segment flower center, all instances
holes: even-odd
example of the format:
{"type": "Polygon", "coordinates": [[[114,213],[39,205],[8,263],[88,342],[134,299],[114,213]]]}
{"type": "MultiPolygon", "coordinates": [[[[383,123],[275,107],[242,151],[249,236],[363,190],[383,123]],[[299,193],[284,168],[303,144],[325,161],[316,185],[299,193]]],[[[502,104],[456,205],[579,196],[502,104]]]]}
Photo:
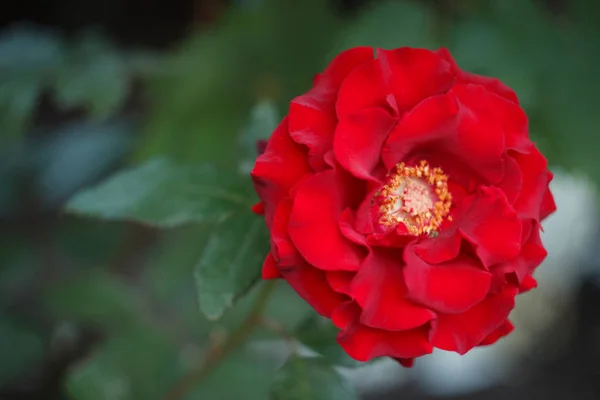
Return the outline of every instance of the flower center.
{"type": "Polygon", "coordinates": [[[416,236],[436,234],[444,219],[451,219],[449,213],[452,202],[452,198],[448,188],[448,178],[441,168],[431,168],[427,162],[423,160],[416,166],[408,166],[403,163],[399,163],[389,172],[384,185],[374,196],[374,200],[379,206],[379,224],[388,227],[394,227],[401,223],[405,225],[409,233],[416,236]]]}

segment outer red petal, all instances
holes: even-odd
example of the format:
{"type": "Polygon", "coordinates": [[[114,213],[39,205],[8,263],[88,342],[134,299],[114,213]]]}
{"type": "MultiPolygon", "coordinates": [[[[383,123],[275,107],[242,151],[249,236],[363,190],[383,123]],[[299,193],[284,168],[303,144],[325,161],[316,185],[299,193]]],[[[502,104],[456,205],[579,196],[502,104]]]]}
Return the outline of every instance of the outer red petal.
{"type": "Polygon", "coordinates": [[[514,330],[514,326],[509,320],[505,320],[503,324],[498,328],[486,337],[478,346],[485,346],[493,344],[503,337],[507,336],[509,334],[514,330]]]}
{"type": "Polygon", "coordinates": [[[418,327],[435,318],[435,313],[406,299],[407,292],[402,273],[402,264],[401,253],[385,255],[375,250],[367,256],[350,287],[351,295],[363,309],[360,319],[361,323],[371,327],[393,331],[406,330],[418,327]]]}
{"type": "MultiPolygon", "coordinates": [[[[548,217],[548,216],[556,211],[556,206],[554,198],[552,194],[548,188],[544,195],[540,209],[540,213],[539,220],[541,221],[548,217]]],[[[549,183],[553,177],[550,172],[549,179],[549,183]]]]}
{"type": "Polygon", "coordinates": [[[325,71],[316,78],[313,87],[309,92],[294,99],[291,104],[289,113],[291,137],[298,143],[305,145],[309,148],[309,161],[313,170],[318,171],[325,169],[324,155],[332,148],[334,131],[337,122],[335,108],[337,93],[343,81],[352,70],[364,63],[373,59],[374,55],[373,49],[369,47],[356,47],[343,52],[333,59],[325,71]]]}
{"type": "Polygon", "coordinates": [[[339,293],[350,295],[350,285],[354,277],[354,272],[344,271],[326,271],[326,278],[328,283],[332,288],[334,290],[339,293]]]}
{"type": "Polygon", "coordinates": [[[524,219],[539,219],[544,198],[548,189],[548,185],[551,179],[551,175],[547,168],[547,161],[543,155],[532,145],[529,154],[514,154],[515,159],[521,168],[523,176],[523,185],[520,195],[516,201],[514,206],[520,217],[524,219]]]}
{"type": "Polygon", "coordinates": [[[373,60],[365,63],[355,69],[350,73],[341,86],[338,95],[336,106],[337,119],[342,120],[351,115],[365,108],[381,107],[393,111],[386,97],[387,94],[382,75],[381,69],[377,60],[373,60]]]}
{"type": "Polygon", "coordinates": [[[289,115],[289,126],[291,138],[297,143],[307,146],[309,150],[309,161],[311,168],[315,171],[325,170],[324,155],[331,149],[337,121],[333,109],[333,104],[327,105],[322,105],[313,101],[313,99],[305,95],[293,100],[290,106],[289,115]]]}
{"type": "Polygon", "coordinates": [[[337,172],[333,170],[329,170],[313,175],[298,186],[288,228],[289,234],[296,247],[302,255],[309,263],[322,270],[357,270],[364,256],[364,250],[344,237],[339,229],[338,221],[347,201],[344,197],[346,189],[337,172]]]}
{"type": "Polygon", "coordinates": [[[355,47],[342,52],[334,58],[324,72],[318,76],[314,83],[315,88],[326,88],[334,91],[338,91],[343,82],[352,71],[362,64],[374,59],[374,51],[372,47],[362,47],[355,47]]]}
{"type": "Polygon", "coordinates": [[[415,254],[413,246],[408,246],[403,253],[406,264],[403,270],[404,279],[408,290],[408,298],[439,312],[454,314],[463,312],[468,310],[483,300],[487,295],[491,286],[492,275],[481,268],[480,264],[468,256],[460,256],[453,260],[434,265],[427,263],[415,254]]]}
{"type": "Polygon", "coordinates": [[[304,262],[299,253],[291,241],[288,232],[288,228],[291,210],[292,210],[292,201],[288,196],[280,202],[275,211],[273,218],[273,222],[271,232],[271,237],[272,251],[274,256],[277,261],[279,266],[283,268],[300,265],[304,262]]]}
{"type": "Polygon", "coordinates": [[[480,85],[484,87],[488,90],[501,96],[513,102],[518,104],[518,99],[514,91],[497,79],[482,76],[466,72],[460,69],[448,50],[443,48],[436,53],[448,61],[451,65],[453,71],[456,75],[457,79],[457,83],[462,83],[467,84],[471,83],[480,85]]]}
{"type": "Polygon", "coordinates": [[[298,294],[306,301],[320,314],[326,317],[330,318],[334,309],[347,299],[347,298],[331,289],[326,280],[325,273],[312,267],[307,264],[303,264],[293,268],[281,270],[283,277],[298,294]]]}
{"type": "Polygon", "coordinates": [[[535,268],[540,265],[547,255],[547,252],[543,246],[540,235],[540,226],[538,222],[534,220],[526,222],[524,222],[532,226],[530,232],[524,240],[520,254],[515,259],[497,266],[497,271],[504,273],[514,273],[521,285],[525,285],[525,279],[532,274],[535,268]]]}
{"type": "Polygon", "coordinates": [[[478,193],[474,196],[466,213],[458,222],[460,231],[464,238],[476,246],[476,253],[486,267],[514,259],[519,253],[521,246],[521,235],[522,229],[521,222],[512,208],[508,203],[504,194],[500,189],[493,187],[481,187],[478,193]]]}
{"type": "Polygon", "coordinates": [[[265,212],[264,205],[262,202],[258,202],[257,204],[253,205],[251,209],[255,214],[260,215],[264,215],[265,212]]]}
{"type": "Polygon", "coordinates": [[[291,140],[288,133],[288,120],[286,116],[273,133],[263,154],[258,157],[251,175],[257,192],[265,207],[265,219],[268,227],[271,227],[273,213],[278,203],[287,196],[291,188],[306,174],[310,172],[305,149],[291,140]]]}
{"type": "Polygon", "coordinates": [[[387,356],[395,358],[410,358],[422,356],[432,352],[433,348],[427,339],[427,332],[429,328],[425,327],[404,331],[391,332],[389,331],[371,328],[358,324],[352,324],[346,330],[339,333],[337,341],[351,357],[359,361],[367,361],[373,358],[387,356]]]}
{"type": "Polygon", "coordinates": [[[403,366],[407,368],[410,368],[414,366],[415,360],[414,358],[402,358],[404,359],[399,358],[395,358],[395,360],[401,364],[403,366]]]}
{"type": "Polygon", "coordinates": [[[396,104],[399,110],[404,110],[414,106],[422,100],[431,96],[445,93],[451,88],[455,80],[450,64],[446,60],[430,50],[405,47],[393,50],[377,49],[377,56],[382,69],[384,78],[395,99],[396,104]]]}
{"type": "Polygon", "coordinates": [[[377,180],[373,175],[373,171],[381,164],[381,151],[384,143],[396,123],[396,119],[385,110],[381,108],[366,108],[341,120],[337,126],[333,145],[335,157],[342,167],[358,178],[366,180],[377,180]]]}
{"type": "Polygon", "coordinates": [[[518,293],[518,289],[513,287],[507,286],[499,293],[488,297],[474,307],[464,313],[456,314],[444,314],[438,315],[438,319],[433,323],[431,334],[431,343],[436,347],[445,350],[458,352],[460,354],[464,354],[472,348],[482,342],[486,337],[503,324],[510,312],[514,307],[514,297],[518,293]]]}
{"type": "Polygon", "coordinates": [[[276,262],[271,252],[270,251],[264,262],[262,269],[262,279],[268,280],[271,279],[281,278],[282,276],[280,272],[276,262]]]}

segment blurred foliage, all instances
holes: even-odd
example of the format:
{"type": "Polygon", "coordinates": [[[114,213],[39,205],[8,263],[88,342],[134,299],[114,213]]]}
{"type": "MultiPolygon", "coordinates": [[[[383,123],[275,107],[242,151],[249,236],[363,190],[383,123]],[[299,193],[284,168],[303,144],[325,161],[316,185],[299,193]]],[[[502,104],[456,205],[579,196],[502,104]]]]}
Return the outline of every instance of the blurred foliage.
{"type": "MultiPolygon", "coordinates": [[[[578,170],[600,181],[597,94],[600,90],[600,28],[598,3],[582,0],[565,1],[566,9],[558,12],[535,0],[475,1],[372,1],[349,17],[340,14],[326,1],[265,0],[236,2],[212,26],[193,30],[180,43],[161,53],[118,47],[99,31],[87,31],[73,37],[27,24],[18,24],[0,34],[0,217],[10,229],[0,240],[0,355],[0,384],[14,378],[45,355],[53,322],[95,323],[108,339],[65,377],[74,400],[156,399],[200,360],[215,337],[231,331],[243,321],[262,285],[255,285],[269,244],[263,224],[248,209],[256,201],[248,175],[256,152],[255,140],[267,138],[284,114],[291,99],[309,88],[313,76],[339,51],[354,46],[449,48],[463,69],[499,78],[515,89],[530,118],[531,133],[554,166],[578,170]],[[24,292],[43,315],[21,315],[24,292]]],[[[279,286],[265,313],[318,355],[315,359],[293,356],[280,368],[276,357],[258,355],[243,346],[209,375],[188,398],[231,399],[350,399],[356,396],[332,366],[357,366],[335,343],[336,328],[319,317],[286,285],[279,286]]],[[[251,338],[271,340],[274,333],[259,329],[251,338]]]]}

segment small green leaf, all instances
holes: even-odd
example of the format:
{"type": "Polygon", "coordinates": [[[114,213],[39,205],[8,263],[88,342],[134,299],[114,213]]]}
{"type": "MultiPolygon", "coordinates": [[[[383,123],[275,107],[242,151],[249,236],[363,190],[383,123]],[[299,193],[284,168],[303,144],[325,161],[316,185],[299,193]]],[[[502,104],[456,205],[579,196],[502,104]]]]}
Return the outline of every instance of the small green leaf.
{"type": "Polygon", "coordinates": [[[117,174],[96,186],[82,192],[69,201],[66,208],[68,212],[111,220],[132,220],[141,223],[164,228],[169,228],[188,224],[222,220],[236,210],[245,209],[251,204],[251,200],[239,186],[237,181],[209,165],[195,166],[179,166],[162,157],[117,174]]]}
{"type": "Polygon", "coordinates": [[[270,400],[349,400],[358,399],[358,395],[348,382],[341,377],[338,373],[321,358],[304,358],[293,355],[276,374],[271,388],[270,395],[270,400]]]}
{"type": "Polygon", "coordinates": [[[247,212],[233,215],[222,223],[214,227],[195,269],[195,278],[201,311],[210,319],[219,319],[228,307],[232,306],[236,298],[245,293],[259,279],[262,263],[268,251],[269,242],[267,230],[262,219],[247,212]]]}
{"type": "Polygon", "coordinates": [[[351,358],[335,340],[339,331],[329,320],[314,313],[303,321],[297,329],[294,336],[302,343],[323,356],[326,361],[333,365],[338,365],[348,367],[357,367],[364,364],[351,358]]]}
{"type": "Polygon", "coordinates": [[[249,122],[247,126],[242,132],[239,139],[241,147],[242,157],[240,165],[240,171],[245,174],[249,173],[252,169],[257,156],[257,141],[268,139],[277,126],[280,121],[277,108],[273,102],[269,100],[262,100],[255,105],[252,109],[249,122]]]}

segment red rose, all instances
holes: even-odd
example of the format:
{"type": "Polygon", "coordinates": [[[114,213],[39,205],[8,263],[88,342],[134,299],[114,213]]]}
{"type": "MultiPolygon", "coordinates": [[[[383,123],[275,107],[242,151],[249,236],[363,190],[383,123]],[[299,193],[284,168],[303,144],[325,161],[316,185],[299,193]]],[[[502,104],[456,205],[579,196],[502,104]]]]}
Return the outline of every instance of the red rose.
{"type": "Polygon", "coordinates": [[[342,52],[314,81],[311,91],[292,100],[288,114],[272,135],[251,174],[261,202],[254,209],[263,215],[271,234],[272,249],[263,266],[263,279],[282,278],[319,313],[330,318],[339,329],[338,342],[352,358],[362,361],[381,356],[391,356],[410,366],[414,358],[430,353],[434,347],[464,354],[475,346],[489,345],[513,330],[508,318],[516,295],[536,286],[532,273],[547,254],[540,240],[540,222],[556,209],[548,185],[553,175],[547,170],[547,161],[528,137],[528,120],[514,92],[499,81],[461,71],[446,49],[435,51],[407,48],[384,50],[361,47],[342,52]]]}

